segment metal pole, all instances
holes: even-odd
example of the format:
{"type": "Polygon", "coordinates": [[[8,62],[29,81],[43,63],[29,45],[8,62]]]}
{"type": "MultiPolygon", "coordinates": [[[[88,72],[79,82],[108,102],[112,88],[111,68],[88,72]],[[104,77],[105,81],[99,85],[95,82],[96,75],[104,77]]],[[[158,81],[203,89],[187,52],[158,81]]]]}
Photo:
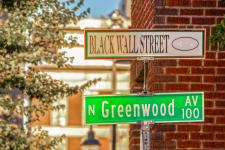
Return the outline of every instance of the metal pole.
{"type": "Polygon", "coordinates": [[[112,127],[112,150],[116,150],[116,124],[113,124],[112,127]]]}
{"type": "Polygon", "coordinates": [[[141,136],[140,139],[140,149],[143,150],[150,150],[151,146],[151,135],[150,130],[152,126],[154,123],[153,121],[142,121],[141,124],[141,129],[140,133],[141,131],[140,136],[141,136]]]}
{"type": "Polygon", "coordinates": [[[143,121],[142,123],[141,121],[141,150],[149,150],[150,146],[150,135],[149,130],[150,126],[147,122],[143,121]]]}
{"type": "MultiPolygon", "coordinates": [[[[116,90],[116,66],[115,61],[113,61],[112,72],[112,93],[115,94],[116,90]]],[[[116,150],[116,124],[113,124],[112,127],[112,150],[116,150]]]]}
{"type": "MultiPolygon", "coordinates": [[[[151,121],[142,121],[141,123],[140,144],[140,149],[143,150],[149,150],[150,148],[151,140],[151,136],[150,131],[151,125],[154,123],[151,121]]],[[[148,89],[147,84],[148,84],[147,82],[148,60],[143,60],[143,68],[144,76],[143,91],[143,95],[147,95],[148,93],[148,89]]]]}

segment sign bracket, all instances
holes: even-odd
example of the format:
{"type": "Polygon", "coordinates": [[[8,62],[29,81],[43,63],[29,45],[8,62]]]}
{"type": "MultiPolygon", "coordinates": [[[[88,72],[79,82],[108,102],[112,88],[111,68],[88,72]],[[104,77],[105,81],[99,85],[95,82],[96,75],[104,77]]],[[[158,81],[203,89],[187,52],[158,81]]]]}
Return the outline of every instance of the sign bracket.
{"type": "Polygon", "coordinates": [[[147,84],[147,76],[148,64],[148,60],[143,60],[143,65],[144,69],[143,67],[144,71],[144,77],[143,90],[143,94],[147,95],[148,91],[147,87],[148,89],[147,84]]]}
{"type": "Polygon", "coordinates": [[[143,60],[143,73],[144,71],[143,76],[143,88],[141,93],[138,94],[141,96],[152,95],[153,93],[148,91],[147,74],[148,76],[148,62],[149,64],[150,60],[153,60],[153,58],[151,59],[145,59],[145,57],[142,57],[144,58],[140,60],[143,60]]]}

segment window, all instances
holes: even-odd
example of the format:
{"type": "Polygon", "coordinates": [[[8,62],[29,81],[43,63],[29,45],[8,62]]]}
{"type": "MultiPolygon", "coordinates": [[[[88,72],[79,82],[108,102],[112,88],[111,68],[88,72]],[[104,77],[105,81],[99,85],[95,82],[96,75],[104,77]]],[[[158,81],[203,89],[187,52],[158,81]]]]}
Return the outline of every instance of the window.
{"type": "Polygon", "coordinates": [[[56,105],[60,104],[59,105],[63,104],[66,107],[63,109],[58,110],[60,111],[52,111],[51,124],[51,125],[56,126],[66,126],[67,124],[68,110],[68,106],[67,97],[64,97],[64,98],[58,101],[59,102],[54,104],[56,105]]]}

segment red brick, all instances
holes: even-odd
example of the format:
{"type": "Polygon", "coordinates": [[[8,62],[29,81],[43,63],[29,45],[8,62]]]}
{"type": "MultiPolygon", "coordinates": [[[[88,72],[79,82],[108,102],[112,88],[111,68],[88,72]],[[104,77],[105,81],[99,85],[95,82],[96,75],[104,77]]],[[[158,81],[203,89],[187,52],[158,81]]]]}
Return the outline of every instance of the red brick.
{"type": "Polygon", "coordinates": [[[218,43],[218,48],[219,46],[218,50],[222,52],[224,52],[225,50],[225,48],[221,48],[220,43],[218,43]]]}
{"type": "Polygon", "coordinates": [[[130,142],[133,144],[139,144],[140,142],[140,138],[139,137],[135,137],[135,138],[130,139],[130,142]]]}
{"type": "Polygon", "coordinates": [[[219,1],[218,2],[218,7],[225,7],[225,2],[221,0],[219,1]]]}
{"type": "Polygon", "coordinates": [[[214,85],[212,84],[192,84],[191,86],[191,90],[198,91],[202,91],[200,90],[207,91],[213,91],[214,89],[214,85]]]}
{"type": "Polygon", "coordinates": [[[221,82],[221,83],[225,82],[225,76],[204,76],[204,82],[221,82]]]}
{"type": "Polygon", "coordinates": [[[187,84],[166,84],[166,90],[173,91],[173,90],[182,91],[183,90],[184,91],[189,89],[189,85],[187,84]]]}
{"type": "Polygon", "coordinates": [[[204,123],[209,123],[213,124],[215,121],[214,122],[215,118],[214,116],[212,117],[205,117],[205,119],[204,123]]]}
{"type": "Polygon", "coordinates": [[[177,147],[180,148],[200,148],[201,146],[201,145],[200,141],[178,141],[177,143],[177,147]]]}
{"type": "Polygon", "coordinates": [[[132,124],[130,125],[130,129],[133,130],[140,129],[141,127],[141,125],[137,123],[138,124],[132,124]]]}
{"type": "Polygon", "coordinates": [[[164,70],[163,72],[163,68],[159,67],[152,67],[154,68],[150,67],[152,68],[148,70],[152,71],[153,74],[163,74],[164,70]]]}
{"type": "Polygon", "coordinates": [[[225,100],[221,101],[223,100],[220,100],[216,101],[216,105],[215,103],[216,107],[220,108],[218,107],[220,107],[224,108],[225,106],[225,100]]]}
{"type": "Polygon", "coordinates": [[[166,2],[165,0],[156,0],[155,3],[156,6],[165,6],[166,2]]]}
{"type": "MultiPolygon", "coordinates": [[[[216,27],[214,25],[212,28],[211,26],[210,35],[213,35],[216,31],[216,27]]],[[[218,48],[217,44],[212,45],[211,43],[210,47],[211,45],[211,51],[214,51],[218,49],[218,48]]]]}
{"type": "Polygon", "coordinates": [[[134,130],[130,131],[130,136],[140,137],[140,131],[138,130],[134,130]]]}
{"type": "Polygon", "coordinates": [[[190,137],[191,139],[204,140],[212,140],[213,138],[213,134],[209,133],[211,134],[207,133],[191,133],[190,137]]]}
{"type": "Polygon", "coordinates": [[[167,23],[170,24],[189,24],[190,22],[190,18],[186,17],[167,17],[167,23]]]}
{"type": "Polygon", "coordinates": [[[166,133],[165,139],[168,140],[181,139],[188,139],[188,134],[186,133],[166,133]]]}
{"type": "Polygon", "coordinates": [[[156,60],[158,61],[154,61],[153,64],[155,66],[176,66],[177,64],[176,60],[156,60]]]}
{"type": "Polygon", "coordinates": [[[219,148],[224,148],[225,146],[225,142],[218,142],[215,141],[211,142],[203,142],[203,148],[214,148],[212,149],[219,148]]]}
{"type": "Polygon", "coordinates": [[[216,139],[220,140],[224,140],[225,138],[225,133],[221,133],[223,134],[216,134],[216,139]]]}
{"type": "Polygon", "coordinates": [[[215,7],[216,5],[216,1],[214,0],[195,0],[192,2],[192,6],[195,7],[215,7]]]}
{"type": "Polygon", "coordinates": [[[223,115],[221,116],[225,115],[225,109],[205,109],[205,114],[207,115],[211,115],[216,116],[214,115],[219,116],[223,115]]]}
{"type": "Polygon", "coordinates": [[[214,52],[206,52],[206,59],[215,59],[216,57],[216,53],[214,52]]]}
{"type": "Polygon", "coordinates": [[[203,131],[206,132],[225,132],[225,125],[203,125],[203,131]]]}
{"type": "MultiPolygon", "coordinates": [[[[219,54],[218,52],[218,59],[225,59],[225,53],[224,52],[220,52],[219,54]]],[[[225,64],[224,65],[225,67],[225,64]]]]}
{"type": "Polygon", "coordinates": [[[154,132],[156,133],[151,133],[151,140],[163,140],[163,134],[160,132],[154,132]]]}
{"type": "Polygon", "coordinates": [[[157,132],[158,131],[175,131],[175,129],[176,129],[174,124],[160,124],[156,125],[157,132]]]}
{"type": "Polygon", "coordinates": [[[167,28],[172,29],[177,29],[179,27],[176,25],[168,25],[164,24],[166,25],[153,25],[152,29],[158,29],[162,28],[163,29],[167,28]]]}
{"type": "Polygon", "coordinates": [[[213,101],[205,100],[204,105],[205,103],[205,107],[213,107],[214,106],[214,102],[213,101]]]}
{"type": "Polygon", "coordinates": [[[215,99],[216,95],[214,92],[208,91],[210,92],[204,92],[204,97],[207,99],[215,99]]]}
{"type": "MultiPolygon", "coordinates": [[[[210,43],[209,45],[210,32],[211,28],[208,26],[204,26],[202,27],[206,29],[206,50],[205,48],[206,54],[206,59],[214,59],[210,57],[214,55],[210,55],[211,52],[207,52],[208,49],[209,51],[210,43]]],[[[214,56],[214,58],[215,58],[215,57],[214,56]]]]}
{"type": "Polygon", "coordinates": [[[216,86],[216,90],[219,91],[225,91],[225,84],[217,84],[216,86]]]}
{"type": "MultiPolygon", "coordinates": [[[[173,141],[152,141],[151,144],[151,149],[155,149],[155,150],[167,148],[165,149],[169,150],[174,150],[176,146],[175,142],[173,141]]],[[[139,150],[141,149],[136,149],[139,150]]]]}
{"type": "Polygon", "coordinates": [[[202,77],[200,76],[188,76],[184,75],[186,76],[179,76],[178,79],[179,82],[201,82],[202,81],[202,77]]]}
{"type": "Polygon", "coordinates": [[[195,27],[193,28],[198,29],[202,29],[204,27],[201,25],[195,25],[195,27]]]}
{"type": "Polygon", "coordinates": [[[189,73],[189,68],[166,68],[166,73],[169,74],[185,74],[189,73]]]}
{"type": "Polygon", "coordinates": [[[205,15],[210,16],[223,16],[225,14],[225,10],[221,9],[206,9],[205,12],[206,10],[205,15]]]}
{"type": "Polygon", "coordinates": [[[153,91],[162,91],[164,88],[163,84],[153,84],[153,91]]]}
{"type": "Polygon", "coordinates": [[[200,60],[180,60],[179,63],[180,66],[201,66],[202,65],[202,61],[200,60]]]}
{"type": "Polygon", "coordinates": [[[219,124],[225,124],[225,117],[217,117],[216,119],[216,123],[219,124]]]}
{"type": "Polygon", "coordinates": [[[205,92],[205,98],[216,99],[225,99],[225,93],[213,92],[205,92]]]}
{"type": "MultiPolygon", "coordinates": [[[[134,143],[130,144],[130,150],[139,150],[140,149],[140,145],[138,144],[132,144],[134,143]]],[[[130,141],[130,143],[131,143],[131,142],[130,141]]],[[[139,143],[140,143],[140,142],[139,141],[139,143]]]]}
{"type": "Polygon", "coordinates": [[[175,82],[176,80],[176,76],[170,75],[158,75],[154,76],[154,81],[157,82],[175,82]]]}
{"type": "Polygon", "coordinates": [[[203,9],[181,9],[180,11],[180,15],[189,15],[193,16],[198,15],[203,15],[203,9]]]}
{"type": "Polygon", "coordinates": [[[192,24],[206,25],[210,25],[215,24],[215,18],[207,18],[203,17],[205,18],[199,17],[193,17],[192,20],[192,24]]]}
{"type": "Polygon", "coordinates": [[[216,23],[219,24],[217,23],[221,23],[221,22],[224,18],[223,17],[219,17],[219,19],[218,17],[216,23]]]}
{"type": "Polygon", "coordinates": [[[218,60],[217,62],[217,66],[220,67],[225,67],[225,60],[223,58],[222,60],[218,60]]]}
{"type": "Polygon", "coordinates": [[[156,13],[155,11],[156,15],[178,15],[178,9],[162,8],[156,8],[156,13]]]}
{"type": "MultiPolygon", "coordinates": [[[[189,149],[187,150],[207,150],[209,149],[197,148],[191,148],[189,149]]],[[[184,150],[182,149],[175,149],[178,150],[184,150]]]]}
{"type": "Polygon", "coordinates": [[[195,27],[193,25],[192,25],[185,26],[189,29],[193,29],[195,27]]]}
{"type": "Polygon", "coordinates": [[[221,99],[225,99],[225,93],[216,93],[216,98],[221,99]]]}
{"type": "Polygon", "coordinates": [[[200,67],[202,68],[198,68],[194,67],[196,68],[191,68],[191,73],[194,74],[215,74],[215,69],[213,68],[204,68],[200,67]]]}
{"type": "Polygon", "coordinates": [[[201,130],[201,126],[199,125],[178,125],[177,128],[178,131],[184,131],[188,132],[189,131],[200,131],[201,130]]]}
{"type": "Polygon", "coordinates": [[[183,7],[191,6],[191,1],[189,0],[166,0],[166,5],[169,6],[181,6],[179,7],[185,6],[183,7]]]}
{"type": "Polygon", "coordinates": [[[177,28],[182,29],[186,29],[186,25],[179,25],[179,27],[177,28]]]}
{"type": "Polygon", "coordinates": [[[225,74],[225,68],[217,68],[217,74],[225,74]]]}
{"type": "MultiPolygon", "coordinates": [[[[225,138],[225,123],[223,122],[225,103],[224,105],[225,93],[224,81],[225,75],[225,51],[220,51],[217,47],[213,47],[209,44],[208,39],[215,30],[215,24],[222,19],[221,13],[225,9],[219,8],[217,10],[217,2],[222,8],[221,0],[186,0],[186,2],[179,0],[155,0],[155,5],[161,7],[150,6],[153,1],[147,0],[140,1],[136,0],[132,0],[138,8],[135,6],[136,11],[133,10],[132,18],[137,19],[132,21],[132,26],[136,28],[149,29],[153,27],[156,28],[172,28],[176,29],[181,28],[206,28],[207,42],[206,55],[204,60],[181,60],[177,59],[173,60],[154,60],[148,75],[149,82],[148,85],[150,91],[157,92],[155,91],[163,92],[180,90],[183,91],[204,91],[205,93],[204,101],[205,111],[204,122],[198,123],[174,123],[171,129],[164,126],[160,126],[155,133],[159,135],[164,135],[165,138],[172,140],[170,149],[168,144],[163,144],[169,142],[162,140],[162,136],[153,135],[152,149],[185,150],[183,149],[198,150],[224,149],[224,147],[220,147],[225,138]],[[211,147],[203,147],[203,143],[206,143],[209,142],[211,147]],[[172,19],[174,18],[188,18],[187,22],[178,19],[172,19]],[[190,138],[185,140],[187,134],[190,138]],[[184,137],[182,137],[182,133],[186,133],[184,137]],[[160,131],[165,129],[170,131],[160,131]],[[217,144],[212,144],[213,142],[217,142],[217,144]],[[167,20],[167,16],[171,18],[167,20]],[[170,79],[163,79],[168,77],[170,79]],[[185,86],[183,88],[178,86],[185,86]],[[181,127],[181,125],[185,126],[187,127],[181,127]],[[171,84],[173,87],[169,87],[171,84]],[[196,143],[192,143],[190,142],[198,142],[196,143]]],[[[139,150],[139,129],[130,129],[134,131],[129,134],[133,137],[138,138],[131,141],[130,145],[130,149],[139,150]],[[132,142],[136,140],[136,144],[132,144],[132,142]],[[132,146],[131,145],[135,145],[138,147],[132,146]]],[[[132,76],[135,76],[135,72],[131,72],[132,76]]]]}
{"type": "Polygon", "coordinates": [[[204,66],[213,66],[213,67],[218,65],[217,61],[213,60],[205,60],[204,62],[204,66]]]}
{"type": "Polygon", "coordinates": [[[154,19],[154,24],[165,24],[165,17],[163,17],[155,16],[154,19]]]}

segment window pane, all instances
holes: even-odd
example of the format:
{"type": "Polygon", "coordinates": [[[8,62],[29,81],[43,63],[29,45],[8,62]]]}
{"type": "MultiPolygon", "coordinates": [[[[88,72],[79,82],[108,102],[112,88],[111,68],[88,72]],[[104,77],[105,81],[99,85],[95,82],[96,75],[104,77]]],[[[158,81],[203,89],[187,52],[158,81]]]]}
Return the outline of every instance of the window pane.
{"type": "Polygon", "coordinates": [[[118,82],[117,85],[117,90],[129,90],[129,83],[127,82],[118,82]]]}
{"type": "Polygon", "coordinates": [[[55,126],[66,126],[67,124],[68,110],[68,106],[67,99],[66,97],[56,102],[54,105],[60,105],[58,104],[62,105],[62,104],[66,107],[63,109],[58,110],[60,111],[52,111],[51,124],[55,126]]]}

